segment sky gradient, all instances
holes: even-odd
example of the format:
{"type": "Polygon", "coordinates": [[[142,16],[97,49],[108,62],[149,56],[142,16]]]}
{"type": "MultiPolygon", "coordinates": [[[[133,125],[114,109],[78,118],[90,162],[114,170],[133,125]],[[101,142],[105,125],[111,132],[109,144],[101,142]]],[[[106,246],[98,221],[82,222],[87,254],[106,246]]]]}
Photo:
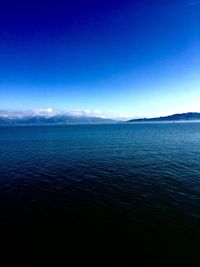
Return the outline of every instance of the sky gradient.
{"type": "Polygon", "coordinates": [[[96,110],[113,117],[118,116],[136,117],[145,116],[158,116],[191,111],[200,112],[200,1],[180,0],[164,0],[160,1],[148,0],[135,1],[125,0],[65,1],[8,1],[1,2],[0,11],[0,109],[11,110],[42,109],[51,108],[57,110],[96,110]]]}

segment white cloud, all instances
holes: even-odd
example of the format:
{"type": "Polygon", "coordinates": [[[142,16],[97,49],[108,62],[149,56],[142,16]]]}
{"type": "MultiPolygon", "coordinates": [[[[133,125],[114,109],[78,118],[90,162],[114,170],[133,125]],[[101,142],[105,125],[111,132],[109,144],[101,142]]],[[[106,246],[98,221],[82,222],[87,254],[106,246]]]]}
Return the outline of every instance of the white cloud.
{"type": "Polygon", "coordinates": [[[81,116],[90,117],[95,117],[108,118],[108,116],[98,109],[92,110],[85,109],[85,110],[80,109],[68,110],[54,110],[53,108],[49,107],[47,108],[42,108],[31,110],[22,111],[18,111],[0,110],[0,116],[3,117],[17,117],[19,118],[29,116],[44,116],[48,117],[58,115],[78,116],[81,117],[81,116]]]}
{"type": "Polygon", "coordinates": [[[95,109],[97,110],[89,110],[85,109],[87,110],[75,109],[77,110],[66,110],[65,113],[66,114],[74,116],[79,116],[94,117],[105,117],[105,114],[102,113],[101,110],[95,109]]]}
{"type": "Polygon", "coordinates": [[[33,110],[21,111],[10,111],[0,110],[0,116],[3,117],[19,117],[17,118],[36,116],[42,116],[49,117],[57,115],[75,116],[80,117],[91,117],[110,118],[116,120],[125,121],[130,119],[148,117],[152,117],[144,114],[141,114],[137,116],[135,116],[129,113],[120,113],[102,112],[101,110],[97,109],[91,110],[87,109],[83,109],[63,110],[54,110],[53,108],[49,107],[47,108],[41,108],[33,110]]]}
{"type": "Polygon", "coordinates": [[[27,112],[23,111],[14,111],[4,110],[0,110],[0,116],[3,117],[7,118],[8,117],[13,117],[17,118],[16,117],[20,118],[26,116],[28,115],[26,114],[30,114],[30,111],[25,111],[27,112]]]}
{"type": "Polygon", "coordinates": [[[39,116],[52,116],[56,115],[56,113],[53,109],[49,107],[49,108],[44,109],[46,108],[37,109],[32,111],[33,114],[39,116]]]}

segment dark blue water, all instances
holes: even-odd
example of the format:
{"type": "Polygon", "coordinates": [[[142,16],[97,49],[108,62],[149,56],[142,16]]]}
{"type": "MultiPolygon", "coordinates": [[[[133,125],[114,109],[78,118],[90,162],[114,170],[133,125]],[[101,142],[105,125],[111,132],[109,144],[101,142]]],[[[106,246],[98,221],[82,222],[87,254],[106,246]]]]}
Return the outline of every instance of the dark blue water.
{"type": "Polygon", "coordinates": [[[118,252],[124,248],[133,254],[139,251],[144,255],[165,253],[165,255],[200,252],[200,123],[189,123],[169,124],[131,124],[97,125],[34,126],[6,127],[0,127],[0,212],[1,228],[12,233],[12,236],[18,237],[22,234],[30,240],[38,235],[38,242],[51,242],[51,238],[57,242],[63,237],[66,246],[70,244],[73,249],[77,249],[77,243],[83,248],[87,248],[86,243],[90,242],[90,248],[103,243],[103,247],[116,247],[118,252]]]}

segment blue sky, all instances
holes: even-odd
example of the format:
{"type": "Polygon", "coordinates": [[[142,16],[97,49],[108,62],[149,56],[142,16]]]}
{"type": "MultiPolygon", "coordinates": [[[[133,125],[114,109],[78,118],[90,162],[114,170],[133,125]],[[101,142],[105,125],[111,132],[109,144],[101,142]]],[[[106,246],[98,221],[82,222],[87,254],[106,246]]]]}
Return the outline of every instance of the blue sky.
{"type": "Polygon", "coordinates": [[[200,1],[180,0],[164,0],[160,1],[150,0],[133,1],[127,0],[108,0],[40,1],[8,1],[1,2],[0,13],[0,109],[13,110],[40,109],[51,108],[57,110],[101,110],[103,115],[132,117],[139,116],[157,116],[181,112],[194,111],[200,112],[200,1]]]}

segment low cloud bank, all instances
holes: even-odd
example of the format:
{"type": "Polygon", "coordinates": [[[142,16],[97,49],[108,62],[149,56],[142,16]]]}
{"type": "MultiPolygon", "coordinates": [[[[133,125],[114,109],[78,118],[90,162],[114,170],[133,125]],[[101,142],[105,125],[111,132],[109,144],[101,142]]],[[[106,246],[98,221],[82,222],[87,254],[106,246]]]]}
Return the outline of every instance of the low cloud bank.
{"type": "Polygon", "coordinates": [[[108,116],[107,116],[101,112],[102,111],[97,109],[95,110],[83,110],[79,109],[71,110],[67,110],[61,111],[55,110],[50,107],[48,108],[43,108],[32,110],[21,111],[9,110],[0,110],[0,116],[3,117],[7,118],[8,117],[18,118],[36,116],[44,116],[49,117],[59,115],[73,116],[80,117],[93,117],[108,118],[108,116]]]}
{"type": "Polygon", "coordinates": [[[126,121],[130,119],[145,117],[143,116],[133,116],[130,114],[124,113],[120,113],[102,112],[101,110],[97,109],[93,110],[85,109],[81,109],[61,110],[56,110],[50,107],[46,108],[40,108],[38,109],[21,111],[17,110],[0,110],[0,117],[9,118],[17,118],[41,116],[42,117],[50,117],[62,115],[66,116],[81,117],[92,117],[108,119],[112,119],[120,121],[126,121]]]}

